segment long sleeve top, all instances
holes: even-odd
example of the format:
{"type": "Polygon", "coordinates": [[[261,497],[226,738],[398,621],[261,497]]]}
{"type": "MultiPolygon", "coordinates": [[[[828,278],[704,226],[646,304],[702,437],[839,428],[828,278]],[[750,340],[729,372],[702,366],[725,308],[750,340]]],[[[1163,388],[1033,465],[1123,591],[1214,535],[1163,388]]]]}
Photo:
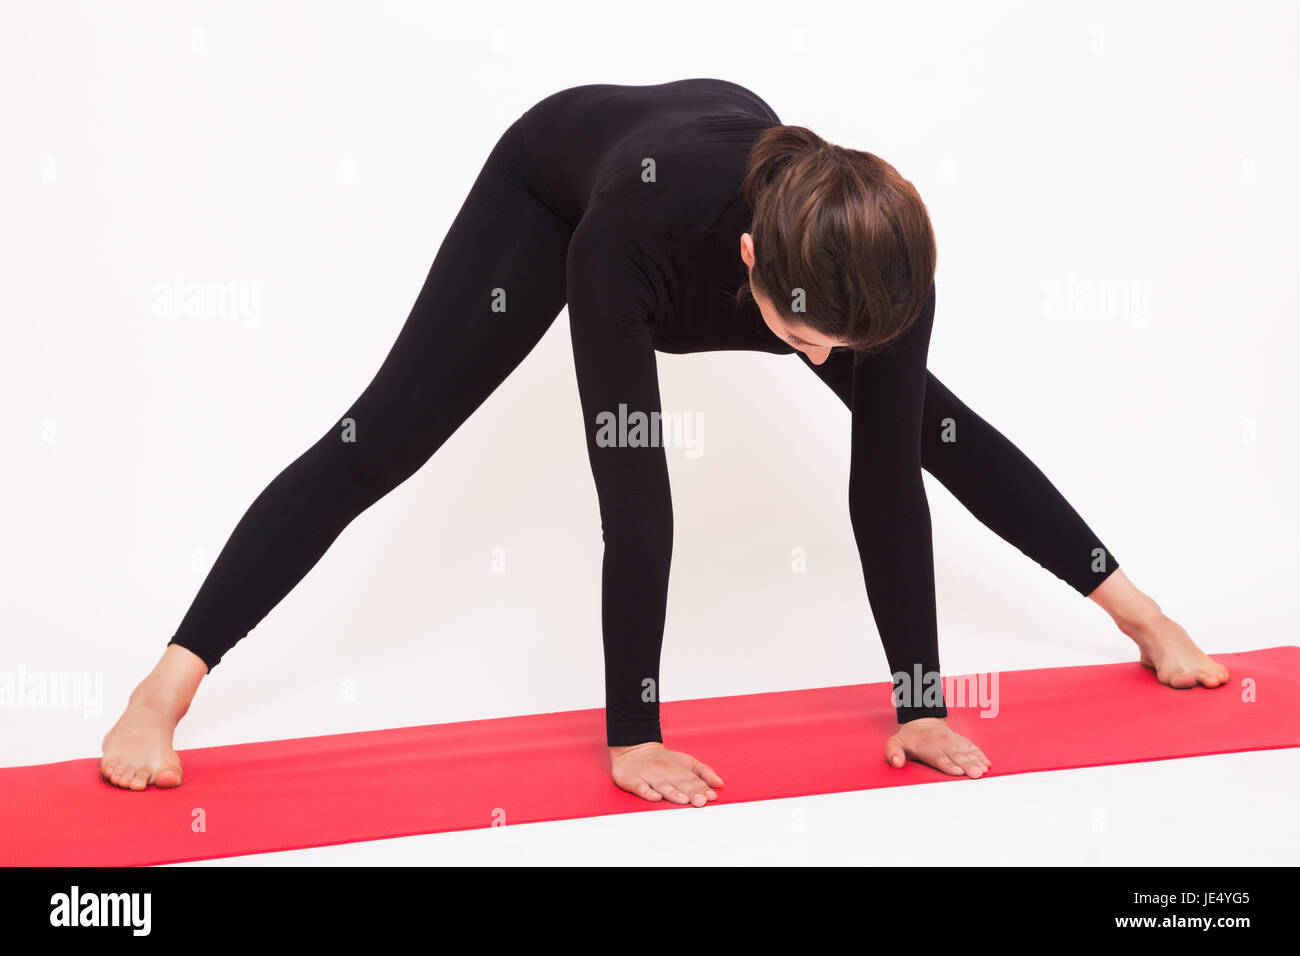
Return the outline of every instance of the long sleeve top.
{"type": "MultiPolygon", "coordinates": [[[[753,301],[738,304],[732,294],[746,276],[738,244],[752,216],[739,194],[749,148],[762,130],[781,122],[769,106],[745,88],[723,80],[695,79],[650,86],[591,85],[554,93],[524,114],[518,123],[530,162],[526,186],[572,229],[566,276],[570,330],[589,456],[597,491],[603,536],[602,617],[609,745],[661,740],[659,668],[673,539],[671,492],[663,442],[655,440],[654,419],[661,410],[655,353],[742,349],[789,355],[796,350],[769,331],[753,301]]],[[[847,352],[831,356],[851,377],[851,463],[847,500],[869,602],[893,675],[900,721],[945,714],[942,698],[923,698],[915,678],[939,673],[931,526],[920,461],[927,352],[934,319],[934,289],[925,311],[899,340],[855,365],[847,352]]]]}

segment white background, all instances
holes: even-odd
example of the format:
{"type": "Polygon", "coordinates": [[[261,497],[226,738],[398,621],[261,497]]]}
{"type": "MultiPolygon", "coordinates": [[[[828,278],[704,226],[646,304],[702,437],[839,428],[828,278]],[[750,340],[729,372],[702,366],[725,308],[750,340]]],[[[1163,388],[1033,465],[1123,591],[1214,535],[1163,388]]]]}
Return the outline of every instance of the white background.
{"type": "MultiPolygon", "coordinates": [[[[939,236],[939,293],[930,369],[1037,462],[1116,554],[1129,576],[1212,653],[1296,643],[1298,309],[1300,18],[1295,4],[656,4],[49,4],[14,6],[0,35],[4,146],[0,153],[0,266],[7,311],[0,372],[5,428],[0,573],[0,669],[103,675],[103,710],[0,708],[0,764],[15,765],[89,756],[172,633],[238,518],[270,480],[319,436],[370,380],[406,317],[439,243],[493,142],[518,114],[551,91],[590,82],[645,84],[695,76],[730,78],[758,92],[785,121],[885,157],[920,188],[939,236]],[[158,284],[236,282],[260,297],[248,318],[157,315],[158,284]],[[1136,293],[1136,312],[1087,300],[1096,288],[1136,293]]],[[[215,669],[177,735],[178,748],[600,706],[599,528],[563,314],[537,349],[422,471],[356,520],[304,581],[215,669]]],[[[884,680],[888,672],[871,619],[847,515],[848,414],[795,358],[732,353],[659,357],[665,408],[703,415],[704,456],[670,452],[677,534],[662,673],[667,700],[884,680]],[[793,549],[806,550],[807,572],[791,571],[793,549]]],[[[1294,751],[1003,780],[989,813],[1043,805],[1042,830],[1007,831],[991,852],[1038,862],[1116,862],[1087,849],[1096,807],[1136,807],[1214,781],[1222,801],[1134,825],[1122,844],[1137,861],[1164,862],[1187,827],[1256,810],[1258,836],[1223,841],[1233,860],[1294,859],[1300,836],[1268,826],[1300,770],[1294,751]],[[1073,809],[1048,798],[1065,780],[1111,781],[1073,809]]],[[[1133,660],[1135,652],[1100,610],[985,529],[930,477],[942,653],[947,673],[1133,660]]],[[[775,859],[842,858],[845,832],[876,840],[880,813],[924,847],[962,833],[933,824],[971,790],[926,787],[817,800],[854,800],[820,853],[773,843],[775,859]]],[[[539,860],[609,826],[666,827],[669,848],[699,841],[700,823],[654,813],[639,820],[568,822],[500,858],[539,860]]],[[[715,807],[721,860],[765,843],[750,811],[715,807]]],[[[495,835],[454,834],[427,845],[475,858],[495,835]]],[[[393,840],[351,852],[390,852],[393,840]]]]}

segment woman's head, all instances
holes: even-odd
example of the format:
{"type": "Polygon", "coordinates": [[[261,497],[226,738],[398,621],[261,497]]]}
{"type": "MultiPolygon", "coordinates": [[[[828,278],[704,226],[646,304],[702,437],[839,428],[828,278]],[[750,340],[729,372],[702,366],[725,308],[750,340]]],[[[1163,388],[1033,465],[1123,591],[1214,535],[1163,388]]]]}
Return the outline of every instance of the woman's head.
{"type": "Polygon", "coordinates": [[[887,163],[873,154],[832,145],[802,126],[776,126],[763,131],[750,153],[741,195],[753,214],[751,232],[742,237],[741,255],[749,269],[749,280],[737,294],[754,298],[771,330],[820,364],[833,346],[849,348],[861,354],[873,351],[900,337],[921,313],[935,276],[936,248],[928,213],[915,187],[887,163]]]}

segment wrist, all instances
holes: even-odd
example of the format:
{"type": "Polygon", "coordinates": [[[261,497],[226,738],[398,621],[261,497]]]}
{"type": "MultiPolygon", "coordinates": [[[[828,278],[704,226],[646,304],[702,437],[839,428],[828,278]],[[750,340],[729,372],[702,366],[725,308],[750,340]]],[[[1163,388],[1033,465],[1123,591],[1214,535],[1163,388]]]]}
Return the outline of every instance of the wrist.
{"type": "Polygon", "coordinates": [[[623,745],[609,745],[608,749],[611,768],[615,769],[620,766],[625,757],[633,761],[640,759],[637,755],[653,755],[657,752],[665,751],[663,745],[656,741],[647,741],[642,743],[623,745]]]}
{"type": "Polygon", "coordinates": [[[640,720],[626,720],[616,723],[607,721],[606,730],[606,745],[612,750],[616,748],[626,749],[652,743],[662,744],[663,738],[658,720],[638,719],[640,720]]]}
{"type": "Polygon", "coordinates": [[[942,725],[946,726],[946,717],[940,716],[923,716],[904,721],[899,720],[899,729],[910,727],[922,728],[935,725],[942,725]]]}
{"type": "Polygon", "coordinates": [[[662,742],[651,740],[635,744],[607,745],[611,756],[619,756],[625,753],[636,750],[643,750],[663,747],[662,742]]]}
{"type": "Polygon", "coordinates": [[[942,705],[912,706],[896,707],[896,716],[899,726],[921,720],[944,719],[948,716],[946,705],[942,705]]]}

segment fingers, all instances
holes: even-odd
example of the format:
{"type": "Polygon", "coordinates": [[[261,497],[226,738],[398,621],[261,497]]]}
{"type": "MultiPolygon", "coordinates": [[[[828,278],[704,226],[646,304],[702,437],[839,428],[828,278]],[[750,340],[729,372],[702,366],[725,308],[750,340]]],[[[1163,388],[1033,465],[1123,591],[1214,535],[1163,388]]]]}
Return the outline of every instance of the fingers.
{"type": "Polygon", "coordinates": [[[666,799],[679,804],[692,804],[696,806],[703,806],[708,802],[716,799],[717,795],[704,780],[692,773],[669,776],[665,775],[653,776],[647,778],[652,787],[666,799]]]}
{"type": "Polygon", "coordinates": [[[972,742],[966,740],[966,748],[984,767],[986,771],[992,764],[991,760],[987,757],[979,747],[972,742]]]}
{"type": "Polygon", "coordinates": [[[979,778],[988,772],[992,763],[979,747],[967,739],[947,729],[924,728],[918,733],[905,729],[887,740],[885,751],[886,761],[897,769],[903,767],[909,758],[921,762],[949,775],[979,778]]]}
{"type": "Polygon", "coordinates": [[[658,792],[645,780],[639,780],[633,786],[623,788],[650,802],[656,802],[662,800],[662,795],[658,792]]]}
{"type": "Polygon", "coordinates": [[[612,769],[615,782],[620,788],[651,802],[667,801],[675,804],[701,806],[717,799],[717,792],[712,788],[724,786],[722,779],[713,768],[683,753],[663,751],[662,745],[656,745],[659,754],[653,748],[638,752],[631,750],[614,756],[612,769]]]}
{"type": "Polygon", "coordinates": [[[721,777],[709,766],[697,760],[694,760],[691,770],[708,785],[712,787],[723,787],[724,783],[721,777]]]}
{"type": "Polygon", "coordinates": [[[703,806],[717,799],[717,793],[702,779],[694,774],[669,773],[660,768],[653,768],[650,773],[632,778],[616,775],[615,782],[620,788],[650,802],[666,801],[681,805],[703,806]]]}
{"type": "Polygon", "coordinates": [[[887,741],[885,749],[885,757],[887,762],[892,766],[899,768],[903,767],[906,762],[906,751],[899,737],[893,736],[887,741]]]}
{"type": "MultiPolygon", "coordinates": [[[[946,759],[949,765],[956,767],[959,774],[975,778],[982,776],[987,772],[991,763],[975,745],[968,741],[962,740],[960,744],[945,748],[943,755],[946,759]]],[[[941,767],[947,772],[954,772],[946,767],[941,767]]]]}
{"type": "Polygon", "coordinates": [[[935,768],[951,775],[965,775],[965,769],[947,753],[942,752],[937,755],[933,765],[935,768]]]}

